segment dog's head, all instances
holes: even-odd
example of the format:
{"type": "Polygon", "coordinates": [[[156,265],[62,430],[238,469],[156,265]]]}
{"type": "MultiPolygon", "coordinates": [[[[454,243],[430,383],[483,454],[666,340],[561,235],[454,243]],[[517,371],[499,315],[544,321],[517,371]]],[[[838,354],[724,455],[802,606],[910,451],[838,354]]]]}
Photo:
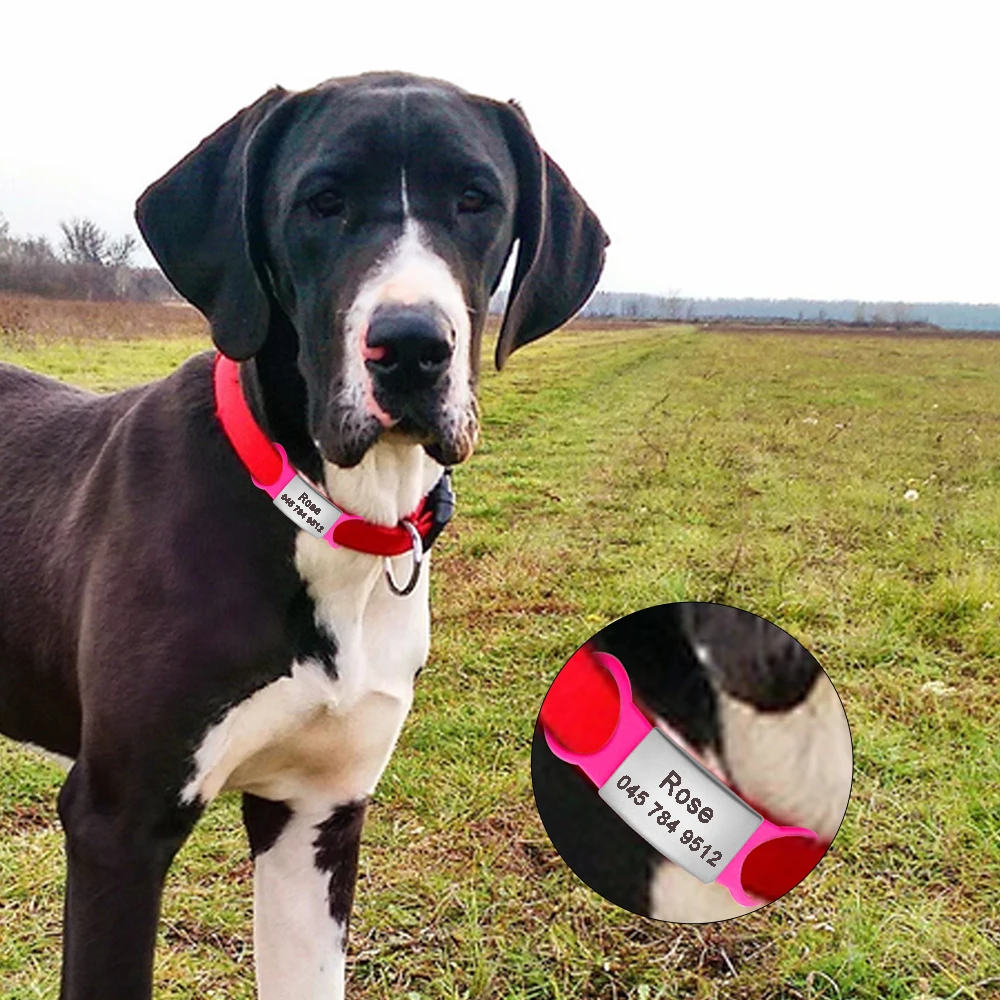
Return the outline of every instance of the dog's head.
{"type": "Polygon", "coordinates": [[[217,348],[233,358],[290,369],[303,433],[328,463],[351,468],[386,432],[416,441],[442,465],[462,461],[472,452],[478,431],[475,395],[481,339],[489,301],[516,240],[519,251],[496,350],[498,369],[513,350],[560,326],[584,304],[600,274],[607,239],[595,215],[539,146],[518,107],[472,96],[446,83],[399,74],[372,74],[328,82],[306,92],[270,91],[210,136],[140,197],[136,215],[144,237],[173,285],[208,317],[217,348]]]}

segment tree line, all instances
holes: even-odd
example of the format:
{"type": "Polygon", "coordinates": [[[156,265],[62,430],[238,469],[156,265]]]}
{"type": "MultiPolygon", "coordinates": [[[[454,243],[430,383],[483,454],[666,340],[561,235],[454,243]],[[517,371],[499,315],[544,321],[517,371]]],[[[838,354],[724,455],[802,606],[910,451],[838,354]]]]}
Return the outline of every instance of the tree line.
{"type": "Polygon", "coordinates": [[[177,298],[176,294],[159,269],[135,266],[133,260],[138,243],[129,233],[116,239],[90,219],[78,218],[60,222],[62,238],[56,247],[45,236],[19,236],[12,234],[7,220],[0,213],[0,292],[12,292],[64,299],[147,301],[177,298]]]}
{"type": "Polygon", "coordinates": [[[973,304],[950,302],[911,303],[887,301],[725,298],[703,299],[688,298],[677,295],[659,296],[646,294],[597,291],[580,315],[605,318],[662,320],[692,322],[711,322],[717,320],[738,320],[750,323],[785,322],[807,322],[811,324],[912,327],[929,326],[947,330],[1000,331],[1000,304],[973,304]]]}
{"type": "MultiPolygon", "coordinates": [[[[727,298],[700,299],[669,295],[664,296],[644,293],[597,291],[580,312],[580,316],[604,319],[645,320],[692,323],[738,322],[750,325],[807,323],[813,325],[914,328],[936,328],[948,331],[973,331],[1000,332],[1000,304],[972,304],[952,302],[911,303],[886,301],[727,298]]],[[[490,301],[490,312],[500,315],[506,307],[507,289],[499,289],[490,301]]]]}

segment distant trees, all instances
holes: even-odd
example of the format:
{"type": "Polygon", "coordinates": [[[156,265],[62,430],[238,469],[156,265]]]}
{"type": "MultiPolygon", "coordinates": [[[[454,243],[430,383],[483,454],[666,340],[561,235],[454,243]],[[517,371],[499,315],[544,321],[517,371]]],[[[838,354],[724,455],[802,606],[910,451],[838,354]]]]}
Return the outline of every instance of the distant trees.
{"type": "Polygon", "coordinates": [[[753,324],[796,322],[874,327],[892,326],[899,328],[935,326],[945,330],[967,330],[1000,331],[1000,304],[870,302],[847,300],[763,299],[704,299],[682,298],[675,292],[667,296],[597,291],[583,309],[581,315],[600,318],[705,322],[736,320],[753,324]]]}
{"type": "Polygon", "coordinates": [[[629,293],[597,291],[583,310],[582,315],[615,318],[680,320],[686,316],[685,302],[676,291],[667,296],[659,296],[641,293],[629,293]]]}
{"type": "Polygon", "coordinates": [[[63,238],[57,252],[45,237],[14,236],[6,219],[0,213],[0,291],[19,292],[53,298],[112,300],[116,299],[147,300],[175,298],[175,292],[158,269],[134,267],[132,262],[138,243],[130,233],[115,239],[92,220],[84,218],[60,222],[63,238]]]}

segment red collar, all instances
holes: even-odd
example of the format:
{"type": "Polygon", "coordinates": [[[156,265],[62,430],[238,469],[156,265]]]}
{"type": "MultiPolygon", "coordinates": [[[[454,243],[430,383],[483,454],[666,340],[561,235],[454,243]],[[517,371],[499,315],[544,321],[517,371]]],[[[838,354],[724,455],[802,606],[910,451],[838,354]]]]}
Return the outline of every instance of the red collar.
{"type": "Polygon", "coordinates": [[[334,547],[341,546],[377,556],[397,556],[411,551],[415,542],[406,522],[414,527],[422,540],[426,538],[434,526],[434,513],[425,496],[416,510],[396,526],[386,527],[347,513],[303,477],[289,464],[283,448],[269,439],[258,425],[247,404],[240,385],[239,364],[218,352],[214,365],[214,387],[217,415],[227,437],[257,486],[268,493],[282,512],[306,531],[323,538],[334,547]]]}

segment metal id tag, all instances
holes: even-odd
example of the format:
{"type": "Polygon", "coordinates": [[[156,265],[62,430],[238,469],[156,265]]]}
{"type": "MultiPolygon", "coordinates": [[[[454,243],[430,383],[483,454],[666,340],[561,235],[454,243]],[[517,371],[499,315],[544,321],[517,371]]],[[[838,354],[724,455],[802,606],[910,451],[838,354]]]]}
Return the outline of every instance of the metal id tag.
{"type": "Polygon", "coordinates": [[[339,508],[296,474],[274,496],[274,504],[299,527],[321,539],[343,513],[339,508]]]}
{"type": "Polygon", "coordinates": [[[599,789],[599,796],[630,826],[662,854],[705,883],[714,882],[764,822],[763,818],[706,769],[654,727],[634,748],[599,789]]]}

